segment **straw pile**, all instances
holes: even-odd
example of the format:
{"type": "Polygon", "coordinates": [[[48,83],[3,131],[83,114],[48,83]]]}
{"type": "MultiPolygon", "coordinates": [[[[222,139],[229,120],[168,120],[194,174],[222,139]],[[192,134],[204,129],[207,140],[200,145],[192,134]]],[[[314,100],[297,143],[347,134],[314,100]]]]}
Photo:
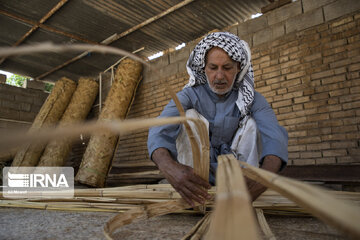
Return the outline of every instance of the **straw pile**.
{"type": "MultiPolygon", "coordinates": [[[[80,122],[86,118],[97,95],[99,86],[97,82],[92,79],[88,78],[80,78],[76,89],[67,108],[60,121],[59,124],[60,127],[65,127],[71,125],[71,124],[80,122]]],[[[63,166],[68,155],[71,149],[71,141],[67,138],[60,139],[54,140],[48,143],[40,160],[37,166],[50,166],[63,166]]]]}
{"type": "MultiPolygon", "coordinates": [[[[81,183],[96,187],[103,187],[107,176],[110,164],[118,137],[119,136],[109,131],[104,131],[91,137],[87,148],[84,155],[78,172],[76,176],[75,180],[81,183]]],[[[142,69],[142,64],[131,59],[126,59],[121,62],[116,71],[115,80],[106,99],[104,108],[101,111],[98,122],[105,122],[112,119],[121,119],[125,118],[127,112],[140,77],[142,69]]]]}
{"type": "MultiPolygon", "coordinates": [[[[41,108],[34,121],[29,131],[30,132],[34,132],[42,127],[56,124],[63,114],[70,101],[71,97],[75,90],[76,86],[76,82],[64,77],[57,81],[52,91],[41,108]]],[[[27,144],[19,149],[12,163],[12,167],[23,166],[36,166],[44,149],[46,144],[27,144]]]]}

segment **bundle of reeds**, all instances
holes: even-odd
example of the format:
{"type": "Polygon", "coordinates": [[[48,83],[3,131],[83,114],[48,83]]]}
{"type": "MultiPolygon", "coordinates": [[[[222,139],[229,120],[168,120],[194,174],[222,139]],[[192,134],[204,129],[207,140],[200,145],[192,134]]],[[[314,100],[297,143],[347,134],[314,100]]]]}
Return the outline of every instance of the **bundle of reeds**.
{"type": "MultiPolygon", "coordinates": [[[[110,131],[101,131],[103,132],[92,135],[84,155],[78,172],[75,179],[80,183],[89,185],[95,187],[103,187],[109,170],[110,164],[118,138],[118,135],[110,131]]],[[[130,59],[126,59],[121,62],[116,71],[115,80],[106,99],[104,107],[99,116],[99,123],[115,119],[124,119],[139,81],[142,68],[141,63],[130,59]]]]}
{"type": "MultiPolygon", "coordinates": [[[[60,121],[58,126],[65,127],[73,123],[81,122],[86,118],[97,95],[98,89],[98,83],[90,78],[79,78],[78,84],[69,104],[60,121]]],[[[48,143],[39,161],[38,166],[46,167],[57,166],[63,166],[68,155],[71,149],[71,141],[65,137],[64,139],[54,140],[48,143]]]]}
{"type": "MultiPolygon", "coordinates": [[[[64,77],[57,81],[52,91],[41,108],[34,121],[30,129],[29,128],[29,133],[35,132],[41,128],[47,126],[56,124],[63,114],[70,101],[71,97],[75,90],[76,86],[76,82],[64,77]]],[[[41,155],[46,145],[47,144],[33,144],[29,143],[19,148],[16,154],[12,163],[12,167],[16,167],[27,166],[29,167],[37,165],[41,155]]]]}
{"type": "MultiPolygon", "coordinates": [[[[336,228],[352,238],[356,239],[360,239],[360,230],[359,226],[360,218],[360,207],[338,199],[333,195],[323,189],[295,180],[284,177],[278,175],[252,166],[242,162],[238,163],[243,167],[244,175],[276,191],[290,199],[316,217],[328,224],[336,228]]],[[[234,158],[232,155],[230,158],[234,158]]]]}
{"type": "Polygon", "coordinates": [[[213,212],[209,229],[205,236],[206,239],[253,239],[259,239],[256,222],[251,203],[251,199],[247,189],[245,181],[238,163],[237,159],[229,157],[229,155],[222,155],[218,157],[218,166],[216,178],[217,180],[217,187],[215,208],[213,212]]]}

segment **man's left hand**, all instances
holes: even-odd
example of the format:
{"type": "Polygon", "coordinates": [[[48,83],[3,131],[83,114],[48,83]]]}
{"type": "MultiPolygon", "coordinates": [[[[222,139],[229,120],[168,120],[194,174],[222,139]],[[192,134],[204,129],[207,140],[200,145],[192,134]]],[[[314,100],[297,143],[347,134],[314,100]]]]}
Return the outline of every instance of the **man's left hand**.
{"type": "MultiPolygon", "coordinates": [[[[280,168],[281,168],[282,162],[280,158],[274,155],[266,155],[264,159],[261,168],[269,171],[275,173],[279,172],[280,168]]],[[[267,188],[261,184],[253,180],[246,178],[246,181],[249,192],[253,202],[254,201],[267,189],[267,188]]]]}

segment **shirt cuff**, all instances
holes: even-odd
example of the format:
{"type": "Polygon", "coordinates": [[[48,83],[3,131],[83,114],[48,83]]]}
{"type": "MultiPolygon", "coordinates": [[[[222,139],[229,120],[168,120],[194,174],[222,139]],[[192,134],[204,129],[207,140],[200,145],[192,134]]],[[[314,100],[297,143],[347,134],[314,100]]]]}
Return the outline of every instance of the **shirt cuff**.
{"type": "Polygon", "coordinates": [[[287,146],[283,146],[285,145],[279,141],[275,140],[271,140],[273,141],[267,143],[263,145],[261,157],[260,164],[261,165],[266,155],[274,155],[280,158],[282,162],[282,164],[280,170],[280,171],[287,165],[288,159],[288,155],[287,146]]]}
{"type": "Polygon", "coordinates": [[[154,136],[155,139],[157,139],[157,141],[151,141],[151,143],[148,143],[148,150],[150,159],[152,160],[152,155],[155,150],[159,148],[164,148],[168,149],[172,157],[176,160],[177,160],[177,155],[176,144],[173,144],[166,141],[161,140],[163,136],[154,136]]]}

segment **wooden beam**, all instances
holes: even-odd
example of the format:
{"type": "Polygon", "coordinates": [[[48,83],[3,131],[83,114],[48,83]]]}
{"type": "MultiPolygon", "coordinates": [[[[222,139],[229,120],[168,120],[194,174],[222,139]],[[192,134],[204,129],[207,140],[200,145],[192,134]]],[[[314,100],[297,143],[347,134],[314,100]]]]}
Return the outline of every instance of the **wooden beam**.
{"type": "MultiPolygon", "coordinates": [[[[55,12],[59,10],[64,4],[68,2],[68,0],[60,0],[56,5],[39,20],[39,22],[36,22],[29,31],[24,34],[13,46],[17,46],[19,45],[34,32],[38,29],[40,24],[42,24],[47,20],[53,15],[55,14],[55,12]]],[[[3,58],[0,60],[0,64],[2,64],[6,59],[7,58],[3,58]]],[[[1,11],[3,15],[3,13],[6,11],[1,11]]]]}
{"type": "MultiPolygon", "coordinates": [[[[157,20],[165,16],[186,5],[194,1],[195,0],[184,0],[163,12],[155,16],[150,18],[139,24],[119,34],[115,34],[101,41],[101,44],[106,45],[108,45],[114,42],[123,37],[128,35],[133,32],[157,20]]],[[[35,79],[39,80],[70,64],[78,60],[79,60],[88,55],[89,52],[85,52],[81,54],[71,59],[70,59],[62,64],[36,77],[35,79]]]]}

